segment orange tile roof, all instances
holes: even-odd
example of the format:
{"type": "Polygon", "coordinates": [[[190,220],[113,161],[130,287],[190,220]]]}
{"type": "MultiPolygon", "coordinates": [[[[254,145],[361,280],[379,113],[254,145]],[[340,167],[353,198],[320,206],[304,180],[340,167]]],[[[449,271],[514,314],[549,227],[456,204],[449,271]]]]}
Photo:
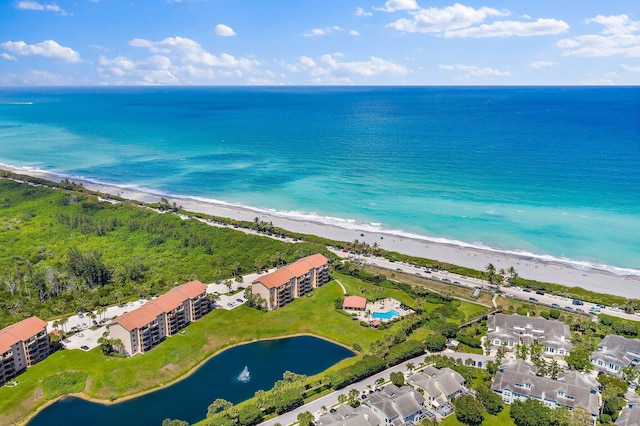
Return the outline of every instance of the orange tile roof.
{"type": "Polygon", "coordinates": [[[117,317],[113,322],[119,324],[127,330],[130,331],[143,327],[156,319],[159,315],[163,313],[163,310],[153,303],[146,303],[146,304],[137,309],[117,317]]]}
{"type": "Polygon", "coordinates": [[[44,330],[48,323],[37,317],[33,316],[0,330],[0,353],[3,353],[9,350],[12,345],[20,341],[25,341],[44,330]]]}
{"type": "Polygon", "coordinates": [[[297,277],[300,277],[308,273],[312,268],[310,264],[303,259],[300,260],[289,265],[284,268],[288,271],[293,275],[297,277]]]}
{"type": "Polygon", "coordinates": [[[365,309],[367,301],[366,298],[358,296],[346,296],[343,302],[343,308],[346,309],[365,309]]]}
{"type": "Polygon", "coordinates": [[[0,332],[0,355],[10,350],[12,345],[13,345],[19,341],[14,335],[3,330],[1,331],[0,332]]]}
{"type": "Polygon", "coordinates": [[[321,254],[316,254],[301,259],[274,272],[258,278],[253,281],[254,283],[259,282],[268,288],[274,288],[279,287],[285,284],[293,278],[302,276],[312,269],[320,267],[329,262],[328,259],[321,254]]]}
{"type": "Polygon", "coordinates": [[[258,278],[253,282],[259,282],[263,284],[267,288],[276,288],[281,286],[285,284],[295,277],[286,268],[282,268],[271,273],[258,278]]]}
{"type": "Polygon", "coordinates": [[[170,291],[178,291],[184,294],[189,298],[194,298],[198,296],[207,290],[207,286],[199,281],[195,280],[182,285],[175,288],[170,291]]]}
{"type": "Polygon", "coordinates": [[[159,308],[164,312],[169,312],[183,304],[183,302],[189,299],[186,295],[179,291],[171,291],[147,303],[153,304],[159,308]]]}
{"type": "Polygon", "coordinates": [[[323,255],[319,253],[312,255],[302,259],[310,264],[315,268],[318,268],[328,263],[328,259],[323,255]]]}

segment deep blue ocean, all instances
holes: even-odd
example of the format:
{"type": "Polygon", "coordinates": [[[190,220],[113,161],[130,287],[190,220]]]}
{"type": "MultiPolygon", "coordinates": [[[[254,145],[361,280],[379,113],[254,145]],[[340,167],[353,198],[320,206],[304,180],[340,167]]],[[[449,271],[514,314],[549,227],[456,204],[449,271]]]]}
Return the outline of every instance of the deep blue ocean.
{"type": "Polygon", "coordinates": [[[117,184],[149,188],[169,194],[196,196],[354,227],[461,242],[477,246],[640,271],[640,87],[504,87],[328,87],[245,88],[74,88],[0,89],[0,163],[35,168],[117,184]]]}

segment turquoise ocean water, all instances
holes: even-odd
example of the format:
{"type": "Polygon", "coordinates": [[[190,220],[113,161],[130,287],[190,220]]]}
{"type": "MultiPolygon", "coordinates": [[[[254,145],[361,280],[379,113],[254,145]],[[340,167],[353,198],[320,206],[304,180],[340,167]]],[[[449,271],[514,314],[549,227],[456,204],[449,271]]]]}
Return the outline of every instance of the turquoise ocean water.
{"type": "Polygon", "coordinates": [[[606,268],[618,273],[640,273],[640,88],[563,87],[543,88],[411,88],[407,87],[349,88],[251,88],[164,88],[0,89],[0,163],[34,168],[106,182],[231,203],[339,225],[456,242],[606,268]]]}

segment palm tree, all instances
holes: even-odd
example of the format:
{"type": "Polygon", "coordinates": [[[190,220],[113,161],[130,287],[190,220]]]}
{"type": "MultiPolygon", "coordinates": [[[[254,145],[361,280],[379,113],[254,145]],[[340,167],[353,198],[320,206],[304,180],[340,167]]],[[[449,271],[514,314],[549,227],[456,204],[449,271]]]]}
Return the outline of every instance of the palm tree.
{"type": "Polygon", "coordinates": [[[509,267],[507,272],[509,273],[511,279],[514,279],[518,277],[518,274],[516,270],[512,265],[511,267],[509,267]]]}
{"type": "Polygon", "coordinates": [[[492,263],[488,263],[485,269],[485,270],[490,277],[494,275],[495,275],[496,270],[494,265],[492,263]]]}
{"type": "Polygon", "coordinates": [[[344,404],[348,399],[346,395],[344,394],[339,394],[337,398],[339,404],[344,404]]]}
{"type": "Polygon", "coordinates": [[[416,366],[412,363],[410,362],[406,364],[407,370],[409,371],[413,371],[415,367],[416,366]]]}
{"type": "Polygon", "coordinates": [[[348,396],[350,405],[355,405],[355,403],[360,393],[361,392],[357,389],[353,388],[349,391],[348,396]]]}

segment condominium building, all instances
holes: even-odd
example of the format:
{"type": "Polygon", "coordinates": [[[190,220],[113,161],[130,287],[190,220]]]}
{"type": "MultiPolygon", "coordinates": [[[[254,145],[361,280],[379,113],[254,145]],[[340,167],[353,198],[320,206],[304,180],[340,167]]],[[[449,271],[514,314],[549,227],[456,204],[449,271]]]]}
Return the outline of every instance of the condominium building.
{"type": "Polygon", "coordinates": [[[319,287],[327,283],[330,279],[328,271],[328,259],[321,254],[315,254],[301,259],[272,273],[257,278],[252,284],[252,290],[253,294],[258,294],[264,299],[269,310],[280,308],[290,303],[295,299],[303,296],[309,293],[315,288],[319,287]]]}
{"type": "Polygon", "coordinates": [[[44,321],[34,316],[0,330],[0,386],[10,380],[27,367],[35,364],[48,356],[50,352],[50,341],[47,331],[47,323],[44,321]]]}
{"type": "Polygon", "coordinates": [[[518,359],[500,366],[491,389],[500,394],[505,403],[510,404],[516,400],[525,400],[529,398],[537,399],[550,408],[566,407],[572,410],[576,408],[582,408],[592,415],[594,422],[599,413],[600,401],[597,382],[587,374],[573,371],[567,371],[562,373],[555,379],[537,375],[537,368],[523,360],[518,359]]]}
{"type": "Polygon", "coordinates": [[[598,345],[597,350],[591,354],[591,361],[595,369],[616,375],[620,374],[623,368],[627,367],[640,368],[640,342],[636,339],[631,339],[616,335],[607,335],[598,345]]]}
{"type": "Polygon", "coordinates": [[[109,327],[110,338],[120,339],[124,345],[125,351],[129,356],[149,351],[167,337],[176,334],[192,321],[196,321],[209,311],[209,304],[206,295],[206,285],[198,281],[193,281],[177,287],[159,297],[148,302],[136,310],[126,313],[116,318],[109,327]]]}
{"type": "Polygon", "coordinates": [[[540,317],[533,317],[517,315],[507,315],[499,313],[488,317],[487,326],[488,333],[487,334],[488,341],[495,347],[503,345],[508,350],[513,350],[516,345],[529,345],[535,342],[544,345],[544,355],[548,357],[562,357],[569,354],[573,346],[570,340],[571,336],[568,325],[558,321],[553,321],[540,317]]]}

